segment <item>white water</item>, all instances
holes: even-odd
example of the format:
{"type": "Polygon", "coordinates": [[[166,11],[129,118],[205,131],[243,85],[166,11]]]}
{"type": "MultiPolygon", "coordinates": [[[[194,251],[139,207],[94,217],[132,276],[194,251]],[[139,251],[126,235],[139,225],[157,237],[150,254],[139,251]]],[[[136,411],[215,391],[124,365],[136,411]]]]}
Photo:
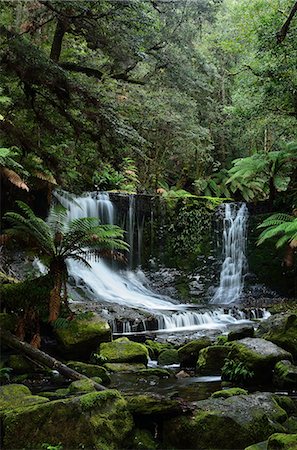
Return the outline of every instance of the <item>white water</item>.
{"type": "Polygon", "coordinates": [[[231,204],[229,203],[224,205],[223,234],[223,261],[220,276],[220,284],[211,302],[215,304],[228,304],[236,302],[242,293],[244,285],[244,276],[247,270],[246,247],[248,216],[248,209],[244,203],[238,208],[238,204],[231,204]]]}
{"type": "MultiPolygon", "coordinates": [[[[104,261],[90,261],[91,268],[86,267],[73,260],[68,263],[69,274],[75,281],[77,287],[81,287],[94,300],[120,305],[148,312],[157,319],[159,329],[170,331],[217,329],[225,330],[228,325],[233,323],[247,323],[246,317],[235,318],[231,313],[225,314],[223,309],[206,312],[197,312],[191,306],[182,304],[168,297],[157,294],[151,289],[142,271],[134,272],[130,270],[116,270],[104,261]]],[[[68,209],[68,220],[84,217],[93,217],[100,218],[101,223],[115,224],[115,209],[107,193],[93,193],[76,199],[73,203],[65,197],[57,195],[58,200],[68,209]]],[[[133,236],[135,225],[134,202],[130,198],[128,216],[128,240],[133,247],[133,236]]],[[[127,320],[123,325],[123,332],[131,332],[132,326],[127,320]]]]}

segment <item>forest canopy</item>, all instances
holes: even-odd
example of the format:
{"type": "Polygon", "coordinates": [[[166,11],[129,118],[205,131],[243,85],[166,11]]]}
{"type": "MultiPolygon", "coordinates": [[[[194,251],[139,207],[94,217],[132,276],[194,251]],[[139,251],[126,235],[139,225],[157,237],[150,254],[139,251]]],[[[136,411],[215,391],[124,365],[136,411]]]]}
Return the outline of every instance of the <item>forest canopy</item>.
{"type": "Polygon", "coordinates": [[[3,2],[0,14],[1,63],[0,120],[0,172],[21,187],[35,186],[41,180],[52,185],[58,184],[68,190],[112,189],[130,192],[153,192],[159,189],[185,189],[198,195],[241,196],[246,200],[275,200],[275,193],[289,190],[291,196],[296,197],[296,157],[291,142],[297,141],[297,33],[296,3],[291,0],[184,0],[170,2],[162,0],[96,1],[79,1],[42,0],[38,1],[3,2]],[[238,172],[238,159],[247,158],[247,172],[238,172]],[[257,177],[262,179],[263,169],[267,176],[266,185],[256,181],[257,177]],[[265,168],[254,165],[257,160],[267,160],[265,168]],[[20,179],[16,180],[11,173],[3,173],[4,169],[14,172],[20,179]],[[245,186],[252,177],[254,185],[245,186]],[[288,156],[288,144],[292,151],[288,156]]]}

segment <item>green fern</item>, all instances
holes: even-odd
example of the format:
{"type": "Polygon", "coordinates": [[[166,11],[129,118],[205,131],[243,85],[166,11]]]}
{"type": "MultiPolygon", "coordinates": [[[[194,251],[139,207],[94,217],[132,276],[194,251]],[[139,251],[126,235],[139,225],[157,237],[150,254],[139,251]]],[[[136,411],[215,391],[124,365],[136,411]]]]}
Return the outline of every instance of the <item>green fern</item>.
{"type": "Polygon", "coordinates": [[[265,228],[260,235],[258,239],[258,246],[264,242],[269,239],[274,238],[279,238],[276,242],[276,247],[279,248],[285,244],[289,244],[295,247],[295,241],[297,241],[297,217],[290,215],[282,213],[277,213],[279,214],[274,214],[265,219],[257,228],[265,228]]]}

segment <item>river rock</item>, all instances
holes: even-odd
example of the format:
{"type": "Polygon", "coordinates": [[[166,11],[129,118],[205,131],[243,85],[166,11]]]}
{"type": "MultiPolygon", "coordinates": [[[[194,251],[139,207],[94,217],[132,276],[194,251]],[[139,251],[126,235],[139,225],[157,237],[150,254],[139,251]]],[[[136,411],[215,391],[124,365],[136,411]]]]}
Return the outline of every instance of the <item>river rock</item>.
{"type": "Polygon", "coordinates": [[[148,351],[146,347],[142,344],[130,341],[127,337],[123,337],[108,343],[103,343],[100,345],[99,352],[100,356],[108,363],[141,363],[147,365],[148,359],[148,351]]]}
{"type": "Polygon", "coordinates": [[[85,375],[90,378],[93,377],[100,377],[102,381],[102,383],[106,385],[110,383],[110,377],[106,369],[106,368],[93,364],[89,364],[81,362],[75,361],[71,361],[67,363],[67,366],[74,370],[75,370],[81,374],[85,375]]]}
{"type": "Polygon", "coordinates": [[[237,395],[248,395],[248,391],[245,391],[247,390],[241,388],[233,387],[234,388],[225,389],[218,391],[214,392],[211,396],[213,398],[228,398],[237,395]]]}
{"type": "Polygon", "coordinates": [[[110,450],[118,450],[134,427],[132,417],[127,408],[127,403],[117,390],[107,390],[102,392],[95,392],[76,397],[48,402],[43,404],[20,408],[5,413],[3,419],[3,449],[8,449],[41,448],[43,443],[48,442],[53,446],[57,446],[60,442],[65,450],[80,448],[110,450]]]}
{"type": "Polygon", "coordinates": [[[285,359],[291,360],[292,358],[291,354],[276,345],[275,344],[264,339],[256,338],[245,338],[240,340],[231,342],[226,345],[226,347],[229,351],[228,358],[242,363],[249,371],[253,372],[253,379],[254,379],[260,382],[267,382],[271,381],[273,368],[278,361],[285,359]]]}
{"type": "Polygon", "coordinates": [[[183,409],[179,401],[166,398],[162,396],[149,394],[140,395],[128,396],[126,398],[128,404],[128,408],[131,413],[135,416],[150,416],[151,420],[154,417],[161,417],[162,419],[165,417],[170,417],[178,415],[182,413],[183,409]]]}
{"type": "Polygon", "coordinates": [[[87,318],[73,320],[67,328],[56,328],[55,331],[59,344],[59,351],[61,351],[66,358],[77,360],[76,359],[85,361],[89,359],[91,353],[95,351],[100,343],[111,341],[111,330],[109,324],[103,320],[99,315],[89,312],[87,318]]]}
{"type": "Polygon", "coordinates": [[[260,442],[265,440],[273,433],[285,431],[282,424],[287,418],[287,414],[277,403],[271,393],[256,393],[249,395],[240,395],[231,397],[226,399],[218,398],[212,398],[194,403],[195,411],[191,417],[179,417],[165,421],[163,432],[164,443],[168,448],[185,449],[235,449],[244,448],[256,442],[260,442]]]}
{"type": "Polygon", "coordinates": [[[296,388],[297,384],[297,366],[293,365],[290,361],[286,360],[282,361],[279,361],[275,366],[274,370],[273,383],[277,386],[281,388],[296,388]]]}
{"type": "Polygon", "coordinates": [[[198,362],[197,360],[196,370],[198,374],[205,375],[219,375],[224,364],[224,361],[228,356],[230,350],[227,346],[223,345],[214,345],[202,349],[199,353],[198,362]]]}
{"type": "Polygon", "coordinates": [[[276,433],[269,437],[268,441],[267,450],[296,450],[297,448],[297,434],[292,434],[276,433]]]}
{"type": "Polygon", "coordinates": [[[20,407],[31,406],[29,405],[44,403],[48,401],[48,399],[44,397],[40,396],[32,395],[30,389],[26,386],[19,384],[10,384],[8,385],[0,386],[0,410],[2,413],[6,411],[20,407]]]}
{"type": "Polygon", "coordinates": [[[139,371],[146,370],[146,366],[144,364],[140,363],[107,363],[103,366],[110,372],[115,373],[123,372],[124,373],[138,373],[139,371]]]}
{"type": "Polygon", "coordinates": [[[174,345],[173,345],[169,343],[163,343],[147,339],[144,344],[148,349],[150,358],[153,360],[157,360],[160,353],[164,351],[164,350],[173,349],[174,349],[174,345]]]}
{"type": "Polygon", "coordinates": [[[174,349],[169,349],[161,352],[158,358],[158,364],[162,366],[170,365],[179,363],[179,358],[178,351],[174,349]]]}
{"type": "Polygon", "coordinates": [[[227,338],[229,342],[230,341],[233,341],[242,339],[248,337],[254,337],[254,330],[253,326],[238,326],[230,331],[227,338]]]}
{"type": "Polygon", "coordinates": [[[89,379],[80,379],[82,380],[77,380],[72,382],[69,386],[68,391],[69,389],[69,394],[74,394],[87,393],[96,391],[93,380],[89,379]]]}
{"type": "Polygon", "coordinates": [[[211,340],[207,337],[200,337],[202,338],[189,342],[180,348],[178,349],[178,353],[180,364],[182,368],[194,368],[197,362],[200,350],[207,347],[211,345],[211,340]]]}
{"type": "Polygon", "coordinates": [[[261,337],[270,341],[283,348],[289,352],[297,359],[297,314],[292,314],[284,313],[270,316],[268,319],[260,323],[259,327],[257,331],[257,336],[261,337]]]}

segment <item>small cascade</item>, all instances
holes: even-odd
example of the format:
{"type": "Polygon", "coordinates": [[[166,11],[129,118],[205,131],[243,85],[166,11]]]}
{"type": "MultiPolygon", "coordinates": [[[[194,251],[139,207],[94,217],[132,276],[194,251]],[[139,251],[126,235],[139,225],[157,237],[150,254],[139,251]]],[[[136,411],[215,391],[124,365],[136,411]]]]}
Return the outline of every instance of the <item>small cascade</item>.
{"type": "Polygon", "coordinates": [[[236,204],[228,203],[223,205],[223,250],[222,255],[223,261],[220,276],[220,284],[214,296],[210,302],[214,304],[229,304],[237,301],[242,293],[244,284],[244,276],[247,270],[246,248],[248,216],[248,210],[245,204],[236,204]]]}

